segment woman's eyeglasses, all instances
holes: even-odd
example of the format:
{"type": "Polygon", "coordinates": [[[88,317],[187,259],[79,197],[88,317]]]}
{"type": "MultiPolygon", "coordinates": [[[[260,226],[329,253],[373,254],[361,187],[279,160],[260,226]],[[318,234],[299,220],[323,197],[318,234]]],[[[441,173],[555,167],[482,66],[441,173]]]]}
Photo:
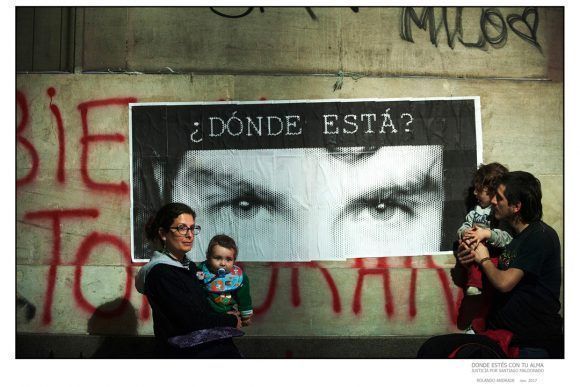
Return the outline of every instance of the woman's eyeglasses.
{"type": "Polygon", "coordinates": [[[197,235],[199,234],[201,230],[201,226],[197,225],[192,225],[194,226],[189,227],[183,224],[181,224],[175,227],[170,227],[170,229],[175,230],[180,234],[180,235],[185,236],[187,235],[188,231],[191,231],[193,235],[197,235]]]}

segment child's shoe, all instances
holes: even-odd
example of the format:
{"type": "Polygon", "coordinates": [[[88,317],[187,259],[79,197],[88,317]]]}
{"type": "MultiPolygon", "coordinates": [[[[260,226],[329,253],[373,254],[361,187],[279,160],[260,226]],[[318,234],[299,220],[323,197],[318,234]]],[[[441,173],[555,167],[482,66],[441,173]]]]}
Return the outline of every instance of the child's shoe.
{"type": "Polygon", "coordinates": [[[483,293],[481,291],[479,288],[472,286],[468,286],[466,290],[466,295],[471,296],[479,295],[483,293]]]}

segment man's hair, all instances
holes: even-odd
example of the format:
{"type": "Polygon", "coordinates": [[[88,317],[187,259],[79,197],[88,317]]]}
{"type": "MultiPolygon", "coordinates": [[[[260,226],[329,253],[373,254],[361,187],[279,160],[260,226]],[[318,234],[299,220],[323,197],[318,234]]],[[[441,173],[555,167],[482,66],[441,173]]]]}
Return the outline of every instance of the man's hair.
{"type": "Polygon", "coordinates": [[[499,181],[499,184],[503,184],[505,188],[504,194],[509,204],[521,203],[521,209],[519,214],[522,221],[529,223],[536,221],[541,220],[543,213],[541,199],[542,199],[541,184],[537,178],[528,172],[520,171],[506,173],[499,181]]]}
{"type": "Polygon", "coordinates": [[[236,243],[233,238],[232,238],[227,235],[223,234],[219,234],[214,236],[210,241],[206,253],[206,259],[210,259],[212,252],[214,247],[218,245],[225,248],[234,250],[234,260],[237,260],[238,250],[236,243]]]}
{"type": "Polygon", "coordinates": [[[168,203],[159,209],[154,217],[150,218],[145,227],[145,231],[147,238],[152,242],[156,242],[160,238],[158,233],[159,227],[166,231],[168,231],[174,220],[182,214],[190,214],[195,221],[196,216],[195,212],[186,204],[174,202],[175,203],[168,203]]]}
{"type": "Polygon", "coordinates": [[[486,164],[481,164],[477,170],[474,175],[473,182],[475,190],[479,191],[485,188],[488,190],[488,194],[492,195],[496,192],[498,183],[498,179],[500,178],[508,172],[507,168],[501,164],[496,162],[486,164]]]}

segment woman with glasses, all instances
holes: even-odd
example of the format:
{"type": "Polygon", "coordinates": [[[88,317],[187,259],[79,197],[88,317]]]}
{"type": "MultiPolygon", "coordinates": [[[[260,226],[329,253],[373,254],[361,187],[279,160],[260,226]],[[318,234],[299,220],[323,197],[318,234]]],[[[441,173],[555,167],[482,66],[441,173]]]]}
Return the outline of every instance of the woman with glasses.
{"type": "Polygon", "coordinates": [[[241,319],[233,312],[226,314],[217,314],[209,305],[203,290],[195,276],[197,269],[195,263],[189,260],[186,255],[192,248],[195,235],[199,234],[201,227],[195,224],[195,212],[187,205],[180,203],[169,203],[161,208],[148,223],[145,230],[147,239],[158,248],[149,262],[140,269],[136,279],[136,287],[139,292],[146,295],[153,311],[154,331],[157,343],[157,355],[163,357],[236,358],[240,355],[232,340],[231,329],[211,330],[218,327],[241,327],[241,319]],[[215,339],[226,335],[225,339],[215,339]]]}

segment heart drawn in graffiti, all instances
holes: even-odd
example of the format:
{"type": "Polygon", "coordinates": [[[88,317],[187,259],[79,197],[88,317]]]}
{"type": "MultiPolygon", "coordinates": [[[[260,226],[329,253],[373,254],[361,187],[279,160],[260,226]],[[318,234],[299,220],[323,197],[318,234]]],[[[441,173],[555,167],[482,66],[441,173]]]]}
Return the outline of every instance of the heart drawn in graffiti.
{"type": "Polygon", "coordinates": [[[541,48],[537,40],[537,31],[539,23],[539,18],[537,8],[533,7],[526,7],[521,16],[516,14],[511,14],[507,16],[507,21],[512,31],[518,35],[518,36],[532,44],[541,50],[541,48]],[[527,18],[531,18],[533,22],[531,25],[527,18]]]}

